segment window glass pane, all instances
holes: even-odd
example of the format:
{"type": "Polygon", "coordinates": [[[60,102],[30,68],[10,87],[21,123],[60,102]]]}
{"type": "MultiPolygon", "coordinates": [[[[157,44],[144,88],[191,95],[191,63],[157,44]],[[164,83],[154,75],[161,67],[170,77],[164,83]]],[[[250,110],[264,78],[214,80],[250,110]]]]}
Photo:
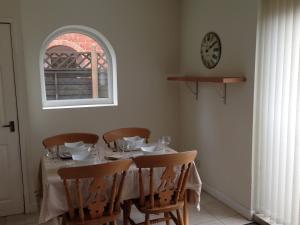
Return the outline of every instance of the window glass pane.
{"type": "Polygon", "coordinates": [[[110,68],[107,60],[107,56],[102,46],[89,36],[79,33],[67,33],[56,37],[50,42],[46,49],[44,57],[44,72],[45,80],[46,100],[59,100],[76,99],[109,98],[109,92],[108,77],[110,68]]]}

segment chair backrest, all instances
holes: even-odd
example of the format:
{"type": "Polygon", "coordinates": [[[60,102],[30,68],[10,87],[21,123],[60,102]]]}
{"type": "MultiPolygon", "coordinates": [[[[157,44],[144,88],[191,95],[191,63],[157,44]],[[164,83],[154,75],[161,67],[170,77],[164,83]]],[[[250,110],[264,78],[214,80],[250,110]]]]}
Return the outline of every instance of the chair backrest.
{"type": "Polygon", "coordinates": [[[136,165],[139,169],[139,186],[140,196],[139,203],[141,206],[145,206],[145,201],[146,199],[144,183],[144,179],[148,179],[144,172],[143,174],[143,169],[150,168],[149,175],[149,189],[150,205],[147,205],[148,208],[154,208],[158,206],[155,203],[155,198],[158,197],[159,201],[159,206],[165,206],[173,204],[176,204],[179,200],[183,200],[186,188],[186,185],[190,170],[191,165],[196,157],[198,151],[194,150],[192,151],[182,152],[171,154],[160,155],[146,156],[141,156],[133,159],[136,165]],[[159,169],[164,169],[161,177],[160,178],[161,182],[157,185],[154,184],[154,168],[159,169]]]}
{"type": "Polygon", "coordinates": [[[62,145],[67,142],[76,142],[83,141],[84,143],[91,144],[95,145],[98,141],[99,138],[98,135],[90,133],[67,133],[63,134],[60,134],[55,136],[49,137],[43,140],[43,144],[46,149],[50,149],[56,146],[62,145]]]}
{"type": "Polygon", "coordinates": [[[144,138],[145,138],[146,143],[148,143],[148,140],[150,136],[151,131],[145,128],[139,128],[133,127],[131,128],[123,128],[117,129],[107,132],[104,135],[103,133],[103,138],[108,147],[112,147],[110,143],[114,143],[115,148],[116,146],[116,140],[121,139],[124,137],[129,137],[138,136],[144,138]]]}
{"type": "Polygon", "coordinates": [[[62,168],[57,171],[63,181],[68,205],[68,210],[71,220],[75,218],[75,209],[72,203],[77,202],[77,208],[79,211],[79,217],[81,222],[100,218],[103,216],[109,216],[116,212],[120,212],[120,201],[126,172],[132,163],[131,159],[126,160],[120,160],[103,164],[94,165],[77,167],[62,168]],[[89,215],[85,219],[83,196],[83,190],[81,189],[81,185],[84,181],[86,182],[90,181],[89,186],[89,191],[87,201],[87,207],[89,211],[89,215]],[[73,201],[71,191],[72,190],[71,185],[75,183],[76,189],[76,197],[78,201],[73,201]],[[87,178],[91,178],[88,181],[87,178]]]}

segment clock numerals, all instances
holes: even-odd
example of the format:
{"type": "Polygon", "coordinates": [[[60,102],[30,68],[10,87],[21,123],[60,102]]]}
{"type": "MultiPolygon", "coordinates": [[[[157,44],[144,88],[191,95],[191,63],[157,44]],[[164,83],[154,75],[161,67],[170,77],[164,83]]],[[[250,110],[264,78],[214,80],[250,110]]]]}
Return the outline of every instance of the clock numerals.
{"type": "Polygon", "coordinates": [[[204,64],[208,69],[210,66],[208,61],[205,61],[204,64]]]}
{"type": "Polygon", "coordinates": [[[206,42],[209,42],[210,40],[210,35],[207,35],[206,42]]]}
{"type": "Polygon", "coordinates": [[[215,67],[218,63],[220,59],[221,55],[221,43],[219,38],[217,34],[213,32],[208,32],[204,37],[201,44],[201,55],[202,61],[205,66],[210,69],[215,67]]]}

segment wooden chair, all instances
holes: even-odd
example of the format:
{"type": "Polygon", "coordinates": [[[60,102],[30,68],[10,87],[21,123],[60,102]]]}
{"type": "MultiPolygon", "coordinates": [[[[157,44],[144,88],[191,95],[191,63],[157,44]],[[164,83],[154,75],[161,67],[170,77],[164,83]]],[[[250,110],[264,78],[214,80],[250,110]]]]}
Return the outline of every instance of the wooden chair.
{"type": "Polygon", "coordinates": [[[128,137],[139,136],[143,138],[145,138],[145,142],[148,143],[148,140],[150,136],[151,131],[145,128],[137,128],[131,127],[133,128],[123,128],[117,129],[107,132],[104,135],[103,133],[103,138],[108,147],[110,148],[112,147],[111,145],[113,142],[115,149],[116,147],[116,140],[121,139],[124,137],[128,137]]]}
{"type": "Polygon", "coordinates": [[[126,173],[132,162],[131,158],[127,160],[122,160],[101,164],[88,166],[76,167],[62,168],[57,171],[62,180],[63,178],[68,207],[68,212],[63,217],[63,225],[94,225],[110,223],[112,225],[116,225],[116,221],[121,212],[120,207],[120,202],[124,180],[126,175],[126,173]],[[81,184],[83,183],[83,179],[87,179],[87,178],[92,179],[89,184],[87,202],[84,202],[83,192],[81,189],[81,184]],[[76,187],[76,192],[77,204],[75,208],[73,205],[75,201],[72,198],[76,193],[71,194],[71,190],[75,190],[75,188],[70,188],[73,184],[76,187]],[[111,183],[106,182],[110,179],[111,183]]]}
{"type": "Polygon", "coordinates": [[[89,133],[67,133],[63,134],[60,134],[55,136],[49,137],[43,140],[43,146],[47,149],[51,149],[54,147],[56,147],[58,149],[60,145],[64,145],[64,143],[69,142],[76,142],[83,141],[84,143],[91,144],[95,145],[98,141],[99,138],[98,135],[89,133]]]}
{"type": "MultiPolygon", "coordinates": [[[[165,221],[166,225],[170,225],[170,218],[174,221],[176,225],[183,225],[180,209],[187,210],[185,201],[186,195],[186,185],[191,166],[197,154],[197,151],[192,151],[184,152],[180,153],[161,155],[145,156],[141,156],[133,159],[136,165],[139,169],[139,189],[140,195],[139,199],[124,202],[124,225],[128,225],[128,220],[132,225],[137,224],[130,218],[131,204],[134,203],[139,211],[145,214],[145,221],[139,224],[144,224],[148,225],[165,221]],[[160,179],[161,180],[160,184],[154,184],[154,169],[161,169],[165,168],[160,179]],[[159,214],[163,213],[165,217],[150,220],[150,214],[159,214]],[[146,189],[144,185],[145,183],[149,183],[149,187],[146,189]],[[146,195],[146,190],[149,190],[150,193],[146,195]],[[149,182],[145,182],[144,179],[149,179],[149,182]],[[176,216],[172,213],[176,210],[176,216]],[[176,167],[179,172],[176,173],[176,167]],[[147,174],[146,168],[148,170],[147,174]]],[[[185,221],[187,221],[185,217],[185,221]]]]}

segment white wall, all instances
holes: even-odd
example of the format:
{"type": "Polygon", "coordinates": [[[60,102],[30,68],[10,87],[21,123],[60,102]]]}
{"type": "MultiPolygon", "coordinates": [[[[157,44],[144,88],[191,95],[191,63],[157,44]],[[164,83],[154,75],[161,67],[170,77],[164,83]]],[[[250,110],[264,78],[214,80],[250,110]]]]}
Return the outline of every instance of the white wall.
{"type": "Polygon", "coordinates": [[[21,126],[21,140],[23,157],[27,157],[28,169],[23,164],[23,169],[28,177],[30,198],[29,202],[34,205],[35,201],[34,191],[37,190],[39,163],[43,150],[41,143],[43,138],[60,132],[79,131],[97,132],[100,136],[103,132],[116,127],[137,126],[149,127],[152,131],[154,141],[159,135],[170,134],[178,141],[180,129],[182,138],[182,147],[186,149],[195,148],[199,150],[200,167],[199,172],[207,190],[243,212],[249,211],[251,202],[251,152],[253,85],[257,4],[259,0],[181,0],[182,12],[180,16],[180,0],[166,0],[128,0],[124,1],[116,0],[90,0],[84,6],[80,0],[48,0],[44,1],[34,0],[21,1],[21,13],[26,71],[23,71],[23,55],[19,23],[18,0],[2,0],[0,4],[0,17],[8,17],[15,20],[17,85],[21,126]],[[48,34],[59,27],[72,24],[86,25],[98,30],[107,37],[116,51],[118,64],[119,107],[110,108],[90,108],[71,110],[42,110],[38,61],[40,46],[48,34]],[[200,84],[199,101],[195,100],[184,84],[180,87],[180,97],[175,83],[165,81],[165,74],[179,71],[180,56],[182,72],[211,74],[216,75],[245,75],[248,80],[245,84],[228,85],[228,105],[223,104],[219,93],[221,89],[218,85],[200,84]],[[200,56],[200,45],[204,34],[209,31],[215,31],[220,35],[223,45],[222,57],[219,65],[214,70],[208,70],[203,67],[200,56]],[[180,22],[181,24],[181,55],[179,50],[180,44],[180,22]],[[29,116],[27,116],[27,105],[29,109],[29,116]],[[27,97],[25,87],[29,90],[27,97]]]}
{"type": "Polygon", "coordinates": [[[91,0],[87,1],[75,0],[27,0],[21,2],[21,13],[27,83],[30,131],[30,149],[27,154],[30,165],[29,170],[30,196],[31,202],[35,201],[34,192],[37,188],[40,157],[43,152],[42,139],[61,132],[80,131],[94,132],[100,135],[111,129],[122,127],[134,126],[147,127],[152,131],[152,136],[154,141],[161,135],[168,134],[178,141],[178,122],[179,118],[178,107],[179,94],[176,85],[168,83],[165,78],[165,74],[179,71],[179,25],[180,16],[179,1],[169,0],[128,0],[124,1],[116,0],[91,0]],[[39,67],[38,63],[40,48],[45,38],[53,31],[59,27],[72,24],[85,25],[100,31],[110,42],[116,51],[118,70],[118,85],[119,107],[49,110],[42,110],[41,99],[39,67]]]}
{"type": "Polygon", "coordinates": [[[224,105],[221,97],[222,86],[215,84],[199,84],[199,98],[197,102],[185,85],[181,84],[180,103],[180,108],[182,147],[198,149],[199,153],[198,157],[200,162],[199,171],[205,189],[245,215],[249,216],[251,205],[251,153],[253,96],[255,53],[257,10],[258,1],[238,0],[183,0],[182,7],[181,71],[185,73],[228,76],[243,75],[247,77],[247,83],[227,85],[227,104],[224,105]],[[210,31],[214,31],[219,34],[222,44],[222,55],[218,66],[211,70],[206,69],[201,62],[200,47],[203,36],[210,31]]]}

